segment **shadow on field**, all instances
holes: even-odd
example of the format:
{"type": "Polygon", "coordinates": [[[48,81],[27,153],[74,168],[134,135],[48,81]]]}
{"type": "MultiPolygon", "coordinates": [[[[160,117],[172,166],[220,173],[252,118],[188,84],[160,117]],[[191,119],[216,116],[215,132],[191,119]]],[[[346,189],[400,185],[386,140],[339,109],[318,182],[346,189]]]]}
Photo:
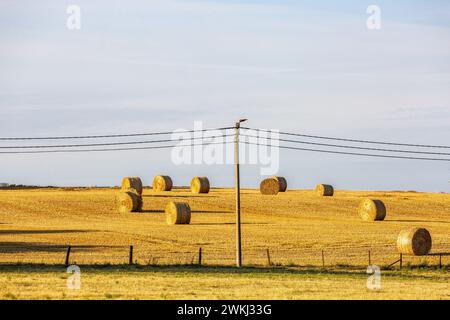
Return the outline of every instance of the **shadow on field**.
{"type": "Polygon", "coordinates": [[[85,230],[0,230],[0,235],[10,235],[31,234],[52,234],[71,233],[78,233],[97,232],[94,230],[95,231],[85,230]]]}
{"type": "Polygon", "coordinates": [[[200,198],[205,197],[212,198],[212,197],[216,198],[219,196],[209,195],[199,195],[189,194],[185,195],[173,194],[168,193],[170,194],[164,194],[146,195],[142,195],[142,197],[147,197],[151,198],[153,197],[172,198],[191,198],[198,197],[200,198]]]}
{"type": "MultiPolygon", "coordinates": [[[[310,266],[298,267],[284,267],[280,266],[262,267],[251,266],[239,268],[227,266],[207,266],[189,265],[167,266],[143,265],[87,265],[77,264],[83,272],[103,272],[110,275],[116,273],[131,273],[149,273],[153,275],[158,273],[165,274],[179,274],[179,276],[200,276],[214,275],[226,277],[233,276],[265,276],[282,275],[333,276],[354,276],[363,278],[367,278],[366,268],[349,267],[343,268],[323,268],[310,266]]],[[[26,273],[57,272],[66,273],[66,266],[62,265],[28,264],[0,264],[2,272],[26,273]]],[[[416,269],[404,270],[398,270],[384,271],[391,277],[414,278],[434,279],[435,277],[441,278],[443,273],[448,272],[450,265],[446,265],[442,270],[436,270],[428,269],[428,271],[433,271],[436,273],[428,275],[419,273],[411,273],[416,269]]]]}
{"type": "Polygon", "coordinates": [[[230,211],[216,210],[191,210],[192,213],[220,213],[224,214],[235,213],[230,211]]]}
{"type": "MultiPolygon", "coordinates": [[[[204,222],[206,223],[191,223],[194,225],[234,225],[237,223],[233,222],[224,222],[214,223],[210,223],[204,222]]],[[[242,225],[268,225],[269,223],[250,222],[249,222],[241,222],[242,225]]]]}
{"type": "Polygon", "coordinates": [[[166,211],[164,210],[143,210],[137,214],[142,213],[163,213],[166,211]]]}
{"type": "Polygon", "coordinates": [[[450,224],[450,222],[448,221],[430,220],[421,220],[419,219],[415,220],[407,219],[403,220],[397,219],[391,219],[387,220],[383,220],[386,222],[401,222],[416,223],[414,222],[421,223],[439,223],[450,224]]]}
{"type": "MultiPolygon", "coordinates": [[[[234,213],[229,211],[211,210],[191,210],[192,213],[212,213],[227,214],[234,213]]],[[[160,209],[157,209],[153,210],[142,210],[141,213],[165,213],[165,210],[160,209]]]]}
{"type": "MultiPolygon", "coordinates": [[[[68,247],[67,245],[58,245],[46,243],[17,242],[0,242],[0,253],[7,254],[16,253],[39,252],[57,253],[58,252],[66,252],[68,247]]],[[[73,251],[92,252],[99,251],[106,248],[116,248],[121,246],[110,246],[88,245],[79,245],[75,246],[71,246],[73,251]]]]}

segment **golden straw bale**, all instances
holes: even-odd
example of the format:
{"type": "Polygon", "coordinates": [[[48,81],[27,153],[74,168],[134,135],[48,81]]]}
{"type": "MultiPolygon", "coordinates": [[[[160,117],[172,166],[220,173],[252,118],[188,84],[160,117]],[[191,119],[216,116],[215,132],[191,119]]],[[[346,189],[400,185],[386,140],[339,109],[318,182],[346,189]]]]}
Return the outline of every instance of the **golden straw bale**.
{"type": "Polygon", "coordinates": [[[117,199],[116,199],[118,207],[119,212],[122,213],[137,212],[141,212],[142,210],[143,204],[142,197],[138,194],[132,189],[129,189],[131,190],[120,192],[118,196],[117,194],[117,199]]]}
{"type": "Polygon", "coordinates": [[[155,191],[169,191],[171,190],[173,186],[172,179],[168,176],[159,175],[155,177],[154,176],[153,184],[152,184],[154,192],[155,191]]]}
{"type": "Polygon", "coordinates": [[[317,195],[322,196],[333,196],[334,192],[334,188],[330,185],[324,184],[318,184],[315,189],[317,195]]]}
{"type": "Polygon", "coordinates": [[[191,181],[191,192],[195,194],[204,193],[209,193],[210,189],[210,185],[209,181],[207,177],[194,177],[191,181]]]}
{"type": "Polygon", "coordinates": [[[361,201],[358,210],[358,212],[363,221],[379,221],[384,220],[384,219],[386,215],[386,208],[383,202],[380,200],[366,198],[361,201]]]}
{"type": "Polygon", "coordinates": [[[166,207],[165,210],[166,216],[166,220],[167,224],[171,225],[178,224],[189,224],[191,219],[191,211],[190,207],[188,203],[180,202],[169,202],[166,207]]]}
{"type": "Polygon", "coordinates": [[[417,256],[426,255],[430,252],[432,245],[432,239],[430,234],[428,230],[424,228],[413,227],[411,228],[402,230],[399,234],[397,240],[397,248],[399,253],[415,255],[417,256]]]}

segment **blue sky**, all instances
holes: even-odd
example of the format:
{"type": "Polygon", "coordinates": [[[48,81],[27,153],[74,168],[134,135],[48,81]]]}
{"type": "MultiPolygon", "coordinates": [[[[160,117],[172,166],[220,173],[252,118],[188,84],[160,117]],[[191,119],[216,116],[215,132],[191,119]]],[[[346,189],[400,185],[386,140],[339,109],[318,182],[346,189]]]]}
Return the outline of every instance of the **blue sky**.
{"type": "MultiPolygon", "coordinates": [[[[1,1],[0,6],[0,136],[24,136],[116,133],[167,130],[192,127],[195,120],[201,120],[209,127],[228,125],[243,117],[249,118],[248,126],[333,136],[449,145],[450,138],[450,3],[445,1],[80,1],[1,1]],[[366,29],[366,7],[374,3],[381,7],[382,29],[374,31],[366,29]],[[69,31],[66,27],[66,9],[71,3],[81,6],[81,30],[69,31]]],[[[148,184],[154,174],[165,173],[173,176],[175,184],[186,185],[193,175],[209,175],[214,185],[233,185],[233,166],[171,165],[169,151],[135,151],[127,153],[27,155],[0,155],[0,182],[52,185],[117,185],[123,175],[140,175],[148,184]]],[[[331,183],[342,189],[378,189],[450,191],[450,168],[448,163],[387,160],[286,151],[281,151],[280,175],[286,176],[291,187],[312,188],[318,182],[331,183]]],[[[242,172],[243,186],[256,187],[261,179],[258,166],[244,166],[242,172]]]]}

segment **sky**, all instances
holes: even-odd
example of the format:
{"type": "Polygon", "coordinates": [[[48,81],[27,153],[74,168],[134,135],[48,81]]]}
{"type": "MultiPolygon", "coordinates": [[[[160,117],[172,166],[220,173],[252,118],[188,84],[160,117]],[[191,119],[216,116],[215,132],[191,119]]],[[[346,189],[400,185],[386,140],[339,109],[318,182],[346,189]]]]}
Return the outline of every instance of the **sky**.
{"type": "MultiPolygon", "coordinates": [[[[450,1],[421,1],[170,1],[15,1],[1,0],[0,5],[0,137],[134,133],[193,128],[194,121],[202,121],[205,127],[232,126],[238,118],[248,118],[247,126],[327,136],[412,143],[450,145],[450,1]],[[66,26],[68,5],[78,5],[81,10],[81,30],[69,30],[66,26]],[[381,30],[369,30],[366,25],[369,5],[377,5],[381,10],[381,30]]],[[[150,184],[154,174],[172,175],[175,185],[188,185],[192,176],[208,175],[213,186],[233,186],[233,165],[176,165],[171,161],[170,150],[144,150],[139,151],[75,154],[17,155],[0,155],[0,182],[20,184],[68,186],[118,185],[123,176],[141,176],[145,184],[150,184]]],[[[279,175],[286,177],[291,188],[312,188],[318,183],[331,183],[338,189],[379,190],[406,190],[450,192],[450,162],[444,162],[372,158],[281,150],[279,175]]],[[[257,187],[262,178],[259,165],[242,165],[241,174],[243,187],[257,187]]]]}

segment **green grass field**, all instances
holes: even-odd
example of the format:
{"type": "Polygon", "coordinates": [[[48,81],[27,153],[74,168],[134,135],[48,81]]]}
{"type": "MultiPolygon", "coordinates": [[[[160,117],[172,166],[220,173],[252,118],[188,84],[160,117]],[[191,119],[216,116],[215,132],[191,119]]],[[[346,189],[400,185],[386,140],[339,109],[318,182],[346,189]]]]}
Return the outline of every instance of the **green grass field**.
{"type": "Polygon", "coordinates": [[[365,269],[306,268],[275,267],[271,268],[249,267],[239,269],[228,267],[160,266],[81,266],[81,289],[68,289],[67,282],[69,275],[63,266],[25,265],[21,266],[3,266],[0,275],[0,298],[5,299],[450,299],[450,278],[449,269],[435,270],[428,268],[397,271],[381,271],[381,290],[369,290],[366,285],[368,277],[365,269]]]}

